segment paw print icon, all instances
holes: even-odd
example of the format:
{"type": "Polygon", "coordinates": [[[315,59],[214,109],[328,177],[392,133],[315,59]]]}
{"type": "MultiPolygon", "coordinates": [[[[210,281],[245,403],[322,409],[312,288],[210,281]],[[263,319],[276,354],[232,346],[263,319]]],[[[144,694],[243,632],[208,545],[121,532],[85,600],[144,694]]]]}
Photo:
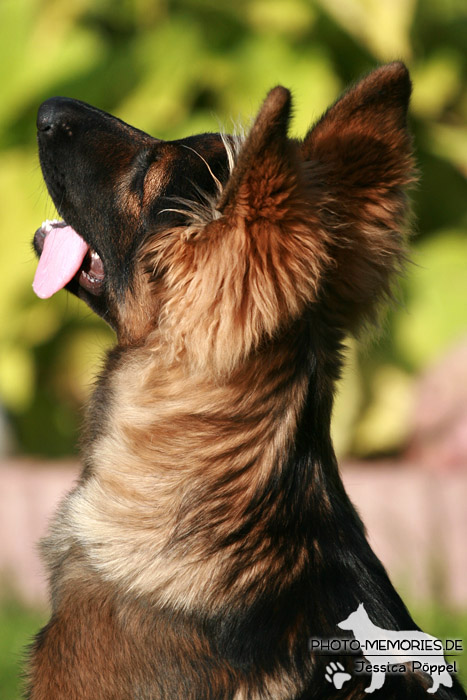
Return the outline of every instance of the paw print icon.
{"type": "Polygon", "coordinates": [[[351,679],[351,675],[346,672],[343,666],[340,662],[332,662],[326,666],[326,670],[325,679],[330,683],[337,689],[340,690],[347,681],[351,679]]]}

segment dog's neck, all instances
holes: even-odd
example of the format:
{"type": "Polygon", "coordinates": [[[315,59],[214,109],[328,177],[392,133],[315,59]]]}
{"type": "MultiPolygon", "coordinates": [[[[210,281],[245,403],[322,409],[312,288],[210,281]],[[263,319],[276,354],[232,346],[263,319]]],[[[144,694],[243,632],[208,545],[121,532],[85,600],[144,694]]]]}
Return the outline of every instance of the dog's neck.
{"type": "MultiPolygon", "coordinates": [[[[335,586],[347,585],[342,575],[326,582],[327,571],[343,566],[341,551],[362,550],[363,529],[342,487],[329,435],[332,394],[325,352],[321,358],[309,352],[308,342],[291,344],[286,337],[257,355],[230,380],[224,382],[185,372],[182,363],[165,366],[163,353],[153,348],[136,348],[121,359],[118,348],[110,357],[96,396],[105,392],[109,410],[106,416],[98,416],[90,409],[89,462],[82,482],[70,500],[68,518],[91,563],[108,580],[152,599],[155,603],[215,611],[221,599],[235,607],[237,599],[254,606],[264,576],[277,581],[277,595],[286,595],[298,585],[306,586],[311,573],[320,585],[313,593],[317,605],[319,596],[343,597],[335,586]],[[341,526],[343,512],[346,528],[341,526]]],[[[355,572],[362,562],[354,562],[355,572]]]]}

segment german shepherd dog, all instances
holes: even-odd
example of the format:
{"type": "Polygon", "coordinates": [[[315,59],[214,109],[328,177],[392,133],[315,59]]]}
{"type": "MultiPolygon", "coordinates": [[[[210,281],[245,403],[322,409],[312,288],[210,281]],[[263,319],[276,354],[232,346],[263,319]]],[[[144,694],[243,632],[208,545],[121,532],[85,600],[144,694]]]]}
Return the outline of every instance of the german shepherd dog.
{"type": "MultiPolygon", "coordinates": [[[[355,657],[338,653],[334,660],[313,650],[309,640],[342,637],[337,624],[363,603],[374,625],[390,630],[417,629],[366,539],[364,528],[342,485],[329,435],[334,389],[341,368],[343,339],[374,318],[379,302],[391,293],[393,277],[403,265],[407,206],[406,189],[415,179],[406,119],[411,83],[405,66],[397,62],[376,69],[341,97],[300,141],[287,137],[292,96],[278,85],[267,96],[246,137],[209,133],[167,142],[152,137],[95,108],[73,99],[52,98],[41,105],[37,121],[40,159],[45,181],[63,222],[47,222],[35,233],[34,246],[40,259],[34,285],[38,296],[49,297],[65,285],[111,325],[118,337],[90,401],[82,450],[84,466],[79,482],[63,502],[42,548],[50,574],[52,615],[30,649],[27,698],[33,700],[285,700],[364,697],[370,676],[353,674],[355,657]],[[345,669],[345,684],[329,682],[334,668],[345,669]]],[[[375,698],[425,698],[430,676],[409,672],[389,677],[375,698]]],[[[441,687],[434,698],[466,698],[455,679],[451,688],[441,687]]]]}

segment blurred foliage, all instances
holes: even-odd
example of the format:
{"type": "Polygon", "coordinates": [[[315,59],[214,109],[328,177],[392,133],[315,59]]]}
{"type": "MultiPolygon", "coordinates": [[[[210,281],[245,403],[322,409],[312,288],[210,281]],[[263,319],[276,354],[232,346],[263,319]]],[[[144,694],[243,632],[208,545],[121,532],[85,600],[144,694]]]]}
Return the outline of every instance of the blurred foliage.
{"type": "Polygon", "coordinates": [[[281,82],[293,90],[295,98],[294,134],[301,135],[348,83],[381,62],[401,57],[410,65],[414,83],[412,121],[422,182],[414,194],[417,223],[414,259],[402,288],[403,304],[387,315],[382,334],[362,351],[350,344],[351,365],[342,384],[336,409],[335,434],[339,452],[364,455],[398,450],[404,441],[415,376],[467,330],[466,217],[467,127],[466,58],[467,6],[464,0],[230,0],[39,0],[2,0],[0,7],[0,63],[2,70],[0,109],[0,209],[2,245],[0,260],[0,408],[6,414],[11,448],[43,455],[64,455],[75,450],[79,411],[112,335],[81,303],[62,292],[46,303],[35,298],[30,287],[35,266],[30,241],[36,227],[55,214],[42,183],[35,150],[35,114],[41,101],[51,95],[65,95],[88,101],[161,138],[174,138],[204,130],[232,129],[234,123],[247,122],[270,87],[281,82]]]}
{"type": "Polygon", "coordinates": [[[24,669],[28,646],[32,643],[34,636],[47,621],[45,611],[40,611],[26,606],[20,603],[12,596],[4,593],[3,587],[0,591],[0,697],[4,700],[20,700],[22,687],[22,673],[24,669]]]}

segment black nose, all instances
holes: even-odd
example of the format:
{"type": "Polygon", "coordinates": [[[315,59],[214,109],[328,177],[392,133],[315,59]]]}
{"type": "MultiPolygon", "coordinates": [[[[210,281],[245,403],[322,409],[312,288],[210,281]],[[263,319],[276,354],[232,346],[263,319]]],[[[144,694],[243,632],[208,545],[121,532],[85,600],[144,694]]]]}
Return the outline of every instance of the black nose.
{"type": "Polygon", "coordinates": [[[52,98],[44,102],[39,108],[37,116],[37,130],[43,132],[49,131],[54,128],[54,127],[57,122],[57,111],[56,98],[52,98]]]}
{"type": "Polygon", "coordinates": [[[73,106],[78,102],[69,98],[59,97],[54,97],[43,102],[39,108],[37,116],[37,128],[40,133],[53,132],[59,126],[66,129],[73,117],[73,106]]]}

